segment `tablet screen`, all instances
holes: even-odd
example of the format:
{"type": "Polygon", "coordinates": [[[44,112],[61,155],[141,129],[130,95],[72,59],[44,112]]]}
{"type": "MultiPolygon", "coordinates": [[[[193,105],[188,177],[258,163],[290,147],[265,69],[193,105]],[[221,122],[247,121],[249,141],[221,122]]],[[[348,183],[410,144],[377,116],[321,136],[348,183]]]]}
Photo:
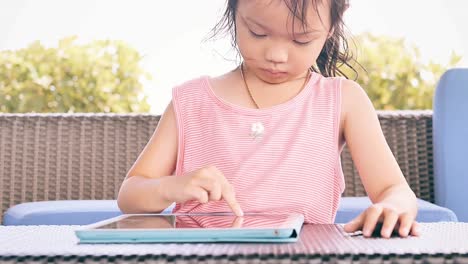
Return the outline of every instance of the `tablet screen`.
{"type": "Polygon", "coordinates": [[[94,229],[163,229],[186,228],[268,228],[291,227],[291,215],[274,214],[270,215],[264,214],[254,214],[252,215],[246,215],[242,217],[238,217],[233,215],[130,215],[119,219],[114,222],[108,223],[97,227],[94,229]]]}

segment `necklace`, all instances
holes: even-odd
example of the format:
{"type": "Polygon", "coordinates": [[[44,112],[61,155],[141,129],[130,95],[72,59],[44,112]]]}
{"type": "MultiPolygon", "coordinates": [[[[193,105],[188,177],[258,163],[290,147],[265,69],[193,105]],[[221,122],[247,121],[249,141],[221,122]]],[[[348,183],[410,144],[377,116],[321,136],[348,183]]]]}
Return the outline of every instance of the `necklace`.
{"type": "MultiPolygon", "coordinates": [[[[260,138],[263,137],[264,133],[264,127],[262,122],[256,122],[252,124],[251,125],[251,129],[250,136],[254,139],[260,138]]],[[[244,76],[244,70],[243,63],[241,63],[240,67],[240,71],[241,77],[243,80],[245,86],[250,98],[254,104],[257,109],[259,109],[260,108],[258,104],[254,98],[252,94],[244,76]]],[[[307,75],[306,79],[301,89],[302,90],[308,82],[310,78],[311,75],[310,70],[307,75]]]]}
{"type": "MultiPolygon", "coordinates": [[[[259,109],[260,108],[258,104],[254,98],[250,89],[245,78],[244,74],[244,70],[243,63],[244,65],[243,61],[240,66],[240,71],[241,77],[243,81],[247,91],[251,100],[254,104],[257,109],[259,109]]],[[[310,70],[309,70],[304,83],[301,88],[301,90],[303,89],[308,82],[310,78],[311,74],[310,70]]]]}
{"type": "Polygon", "coordinates": [[[241,63],[240,68],[240,73],[245,86],[247,91],[249,95],[249,96],[257,109],[259,109],[260,108],[253,96],[248,85],[244,76],[244,71],[243,64],[245,63],[241,63]]]}

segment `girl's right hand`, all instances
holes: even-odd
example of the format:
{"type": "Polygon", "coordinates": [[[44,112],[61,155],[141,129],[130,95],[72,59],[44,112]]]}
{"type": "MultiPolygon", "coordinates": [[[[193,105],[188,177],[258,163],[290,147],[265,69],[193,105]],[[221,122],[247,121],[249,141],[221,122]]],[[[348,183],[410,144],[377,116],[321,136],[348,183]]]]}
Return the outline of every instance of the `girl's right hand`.
{"type": "Polygon", "coordinates": [[[224,199],[237,216],[244,216],[240,206],[235,197],[234,188],[217,168],[213,166],[208,166],[183,175],[167,177],[165,183],[161,191],[166,200],[181,203],[191,200],[196,200],[202,203],[206,203],[210,201],[217,201],[224,199]]]}

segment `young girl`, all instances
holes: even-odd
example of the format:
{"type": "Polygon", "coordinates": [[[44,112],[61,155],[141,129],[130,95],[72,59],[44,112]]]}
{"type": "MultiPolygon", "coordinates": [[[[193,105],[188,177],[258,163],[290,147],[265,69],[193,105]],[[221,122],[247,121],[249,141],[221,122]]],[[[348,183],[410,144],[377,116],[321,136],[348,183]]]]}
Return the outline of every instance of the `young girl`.
{"type": "Polygon", "coordinates": [[[354,82],[341,77],[333,77],[340,73],[337,65],[348,64],[349,57],[339,48],[347,47],[343,34],[343,14],[348,5],[346,0],[229,0],[224,16],[214,31],[228,29],[233,36],[233,42],[243,59],[238,68],[214,78],[205,76],[185,83],[173,89],[173,97],[150,140],[128,173],[121,187],[118,198],[119,207],[125,213],[159,212],[175,202],[174,213],[231,211],[240,217],[245,212],[264,212],[277,213],[294,212],[303,214],[307,223],[333,223],[345,185],[340,164],[340,154],[345,141],[349,147],[365,188],[374,205],[344,227],[349,233],[362,229],[364,236],[370,236],[378,224],[382,222],[381,236],[389,237],[394,230],[402,237],[418,234],[415,218],[417,213],[416,197],[409,187],[383,136],[375,110],[362,88],[354,82]]]}

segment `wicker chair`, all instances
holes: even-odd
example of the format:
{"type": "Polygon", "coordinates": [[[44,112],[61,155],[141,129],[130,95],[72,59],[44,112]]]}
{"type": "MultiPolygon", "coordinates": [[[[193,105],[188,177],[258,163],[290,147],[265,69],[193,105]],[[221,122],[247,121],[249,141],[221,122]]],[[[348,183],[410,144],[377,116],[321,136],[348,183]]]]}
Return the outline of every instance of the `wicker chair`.
{"type": "MultiPolygon", "coordinates": [[[[25,202],[59,200],[97,200],[116,199],[120,185],[126,173],[152,134],[160,116],[147,114],[0,114],[0,212],[2,213],[11,206],[25,202]]],[[[410,185],[418,197],[430,202],[434,202],[432,128],[432,111],[387,111],[378,113],[384,134],[410,185]]],[[[343,196],[366,196],[365,191],[346,147],[341,157],[346,181],[346,190],[343,196]]]]}

